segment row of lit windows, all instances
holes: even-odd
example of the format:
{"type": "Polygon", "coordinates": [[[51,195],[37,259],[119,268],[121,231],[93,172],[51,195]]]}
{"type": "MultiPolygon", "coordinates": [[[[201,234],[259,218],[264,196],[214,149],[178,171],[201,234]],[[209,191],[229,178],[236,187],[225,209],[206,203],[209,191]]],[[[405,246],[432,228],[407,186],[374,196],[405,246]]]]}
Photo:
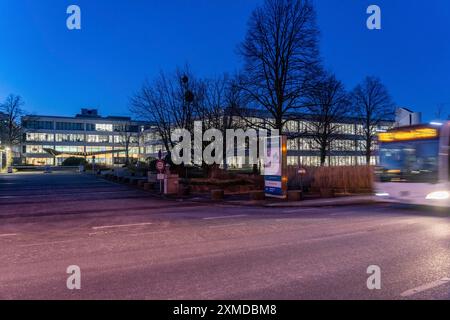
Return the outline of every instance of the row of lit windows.
{"type": "MultiPolygon", "coordinates": [[[[60,165],[69,157],[62,157],[54,158],[46,157],[42,158],[28,157],[26,159],[26,164],[31,165],[36,165],[40,166],[45,165],[54,165],[52,164],[60,165]]],[[[108,165],[119,164],[125,164],[126,154],[115,154],[114,157],[110,156],[96,156],[95,163],[98,164],[108,165]]],[[[88,162],[92,163],[93,161],[92,157],[86,157],[88,162]]],[[[129,158],[137,159],[136,155],[131,155],[130,153],[129,158]]]]}
{"type": "Polygon", "coordinates": [[[25,139],[26,141],[43,142],[50,141],[54,141],[54,136],[53,134],[41,133],[26,133],[25,139]]]}
{"type": "MultiPolygon", "coordinates": [[[[366,151],[366,142],[362,140],[350,140],[332,140],[330,143],[330,150],[335,151],[366,151]]],[[[315,139],[309,138],[301,138],[297,139],[292,139],[287,141],[288,150],[293,151],[315,151],[320,150],[320,145],[315,139]]],[[[373,143],[371,148],[374,152],[377,148],[377,144],[373,143]]]]}
{"type": "MultiPolygon", "coordinates": [[[[288,132],[293,133],[312,133],[317,132],[319,128],[323,128],[320,123],[312,121],[288,121],[285,126],[288,132]]],[[[365,130],[363,125],[357,124],[335,123],[330,125],[334,134],[353,135],[364,135],[365,130]]],[[[383,125],[384,126],[374,126],[372,129],[374,135],[380,131],[385,131],[391,128],[391,127],[383,125]]]]}
{"type": "Polygon", "coordinates": [[[147,146],[143,149],[145,150],[145,154],[158,154],[160,150],[163,152],[165,151],[165,147],[162,145],[149,145],[151,146],[147,146]]]}
{"type": "MultiPolygon", "coordinates": [[[[54,142],[52,141],[61,142],[85,142],[85,135],[81,134],[59,134],[37,133],[27,133],[25,137],[26,141],[31,142],[54,142]]],[[[86,142],[91,143],[116,143],[118,144],[125,143],[128,138],[131,144],[137,143],[139,139],[135,136],[130,137],[117,135],[115,136],[99,135],[86,135],[86,142]]]]}
{"type": "MultiPolygon", "coordinates": [[[[23,149],[24,153],[35,154],[47,154],[46,149],[51,149],[55,150],[59,152],[73,153],[92,152],[99,152],[110,151],[114,149],[112,147],[100,146],[63,146],[41,145],[26,145],[23,149]]],[[[135,147],[132,147],[128,149],[130,154],[139,154],[139,148],[135,147]]],[[[118,148],[123,150],[120,147],[118,148]]]]}
{"type": "Polygon", "coordinates": [[[139,125],[117,124],[95,124],[79,122],[56,122],[48,121],[28,120],[23,123],[25,129],[48,130],[73,131],[88,131],[111,132],[132,132],[136,133],[139,132],[139,125]]]}
{"type": "MultiPolygon", "coordinates": [[[[366,165],[367,163],[366,157],[362,156],[331,156],[326,158],[325,165],[330,166],[343,166],[362,165],[366,165]]],[[[306,166],[304,167],[313,166],[320,166],[321,164],[320,157],[316,156],[302,156],[296,157],[288,156],[287,161],[288,165],[293,166],[306,166]]],[[[375,166],[378,162],[378,157],[373,156],[370,160],[370,164],[375,166]]]]}

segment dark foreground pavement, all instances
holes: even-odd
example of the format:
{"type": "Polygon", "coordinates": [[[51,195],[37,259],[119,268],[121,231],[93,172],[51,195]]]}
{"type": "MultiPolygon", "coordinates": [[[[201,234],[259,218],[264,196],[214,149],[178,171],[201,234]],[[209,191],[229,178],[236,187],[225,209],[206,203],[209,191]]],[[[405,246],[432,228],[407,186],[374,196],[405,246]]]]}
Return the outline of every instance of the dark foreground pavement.
{"type": "Polygon", "coordinates": [[[168,201],[152,198],[148,193],[81,174],[69,173],[0,175],[0,299],[279,299],[449,299],[450,293],[450,218],[433,216],[417,209],[380,204],[376,205],[316,208],[268,208],[168,201]],[[81,290],[69,291],[66,286],[66,268],[77,264],[81,269],[81,290]],[[381,267],[381,290],[368,290],[366,284],[370,264],[381,267]]]}

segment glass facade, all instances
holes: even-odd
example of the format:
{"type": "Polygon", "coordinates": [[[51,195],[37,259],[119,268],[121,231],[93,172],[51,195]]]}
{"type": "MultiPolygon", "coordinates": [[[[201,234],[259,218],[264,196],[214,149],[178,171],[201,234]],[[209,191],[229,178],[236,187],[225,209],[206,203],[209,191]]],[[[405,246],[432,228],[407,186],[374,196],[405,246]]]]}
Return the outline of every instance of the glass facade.
{"type": "Polygon", "coordinates": [[[83,123],[75,122],[56,122],[56,130],[63,131],[84,131],[84,125],[83,123]]]}
{"type": "Polygon", "coordinates": [[[57,142],[84,142],[85,140],[85,138],[83,134],[56,134],[55,137],[56,137],[55,140],[57,142]]]}
{"type": "MultiPolygon", "coordinates": [[[[60,163],[72,153],[82,153],[88,161],[92,161],[92,153],[95,153],[96,162],[108,165],[116,165],[125,163],[126,153],[121,151],[129,147],[129,158],[145,160],[150,157],[157,157],[160,150],[165,154],[165,147],[155,127],[143,131],[143,128],[148,128],[146,124],[136,122],[129,119],[76,117],[70,118],[27,116],[23,122],[25,129],[23,148],[25,163],[34,164],[43,162],[60,163]],[[52,149],[62,153],[55,159],[43,149],[52,149]],[[117,150],[122,152],[113,152],[117,150]]],[[[366,164],[364,133],[364,127],[358,123],[344,122],[332,124],[336,129],[327,150],[326,165],[338,166],[366,164]]],[[[286,131],[293,134],[293,138],[288,140],[288,164],[293,165],[316,166],[320,165],[320,145],[314,135],[314,129],[316,125],[313,118],[299,120],[290,120],[286,122],[286,131]]],[[[231,166],[241,166],[245,164],[245,159],[234,157],[227,162],[231,166]]],[[[370,164],[377,164],[377,145],[375,142],[372,147],[373,155],[370,160],[370,164]]],[[[383,131],[390,128],[392,124],[386,123],[373,130],[375,135],[377,130],[383,131]]],[[[269,123],[270,119],[250,118],[253,122],[260,124],[269,123]]],[[[237,122],[244,124],[242,119],[236,118],[237,122]]]]}
{"type": "Polygon", "coordinates": [[[26,133],[25,136],[25,141],[30,142],[53,142],[54,140],[54,134],[46,133],[26,133]]]}
{"type": "Polygon", "coordinates": [[[26,129],[45,130],[53,130],[53,121],[48,121],[30,120],[26,120],[28,121],[24,121],[23,125],[26,129]]]}
{"type": "Polygon", "coordinates": [[[96,164],[112,165],[125,164],[126,153],[122,151],[128,147],[129,158],[136,160],[141,158],[140,149],[138,145],[140,128],[145,127],[145,123],[141,123],[128,119],[106,118],[94,117],[96,118],[82,117],[66,118],[38,116],[25,116],[22,121],[25,131],[21,150],[23,155],[24,163],[30,165],[61,165],[65,159],[75,156],[84,158],[91,163],[94,155],[96,164]],[[59,153],[55,158],[44,149],[51,149],[59,153]]]}

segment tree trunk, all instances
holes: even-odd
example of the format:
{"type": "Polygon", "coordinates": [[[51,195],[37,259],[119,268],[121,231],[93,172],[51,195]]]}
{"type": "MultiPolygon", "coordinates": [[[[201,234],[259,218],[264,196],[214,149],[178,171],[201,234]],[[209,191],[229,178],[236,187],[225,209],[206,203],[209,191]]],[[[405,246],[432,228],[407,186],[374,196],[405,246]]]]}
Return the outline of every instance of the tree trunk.
{"type": "Polygon", "coordinates": [[[325,166],[326,158],[327,154],[327,150],[326,147],[322,146],[320,149],[320,164],[322,167],[325,166]]]}
{"type": "Polygon", "coordinates": [[[371,146],[369,143],[366,148],[366,164],[369,165],[370,165],[371,157],[371,146]]]}

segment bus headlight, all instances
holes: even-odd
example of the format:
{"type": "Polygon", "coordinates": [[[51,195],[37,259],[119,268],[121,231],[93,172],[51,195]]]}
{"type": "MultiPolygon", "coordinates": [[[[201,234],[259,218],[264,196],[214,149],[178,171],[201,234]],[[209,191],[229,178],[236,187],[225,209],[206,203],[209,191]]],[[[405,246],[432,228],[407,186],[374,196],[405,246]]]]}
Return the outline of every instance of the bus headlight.
{"type": "Polygon", "coordinates": [[[438,192],[433,192],[427,195],[426,199],[429,200],[446,200],[450,198],[450,193],[446,191],[436,191],[438,192]]]}

